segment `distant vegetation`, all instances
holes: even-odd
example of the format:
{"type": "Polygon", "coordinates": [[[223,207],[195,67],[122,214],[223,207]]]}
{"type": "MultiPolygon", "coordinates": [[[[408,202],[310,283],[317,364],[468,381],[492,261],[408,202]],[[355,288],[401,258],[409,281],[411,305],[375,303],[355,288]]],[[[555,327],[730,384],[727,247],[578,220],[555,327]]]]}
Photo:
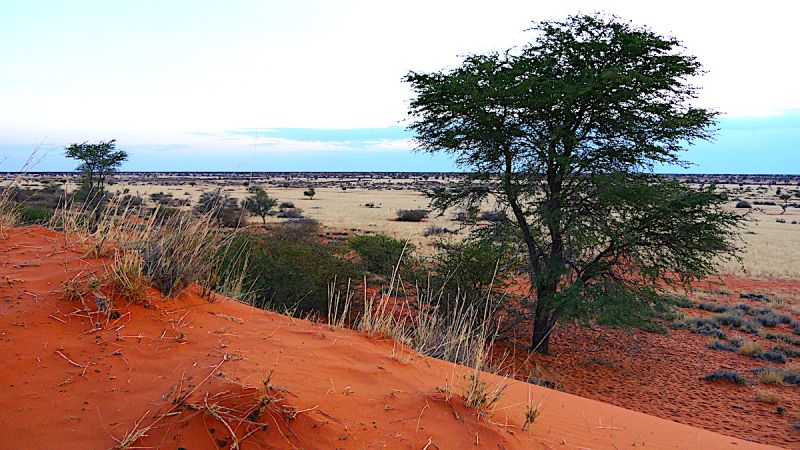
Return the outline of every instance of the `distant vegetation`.
{"type": "Polygon", "coordinates": [[[407,209],[402,209],[397,211],[396,216],[398,221],[413,222],[420,222],[424,219],[428,217],[428,211],[420,209],[413,209],[405,210],[407,209]]]}

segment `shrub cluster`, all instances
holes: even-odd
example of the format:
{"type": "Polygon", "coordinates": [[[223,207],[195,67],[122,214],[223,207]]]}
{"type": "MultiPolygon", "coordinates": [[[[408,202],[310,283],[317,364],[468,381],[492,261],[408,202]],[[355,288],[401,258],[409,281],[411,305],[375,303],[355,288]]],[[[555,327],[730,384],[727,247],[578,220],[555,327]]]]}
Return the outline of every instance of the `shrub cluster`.
{"type": "Polygon", "coordinates": [[[20,220],[23,224],[34,224],[43,225],[49,223],[53,216],[54,210],[43,207],[37,206],[22,205],[17,209],[20,220]]]}
{"type": "Polygon", "coordinates": [[[362,263],[365,269],[370,272],[387,277],[391,276],[395,268],[401,260],[401,256],[409,257],[414,248],[413,244],[408,243],[385,235],[377,234],[375,235],[365,235],[353,236],[349,241],[350,246],[361,258],[362,263]]]}
{"type": "Polygon", "coordinates": [[[424,219],[428,217],[428,211],[421,209],[411,209],[407,210],[403,209],[397,211],[396,216],[396,221],[416,222],[420,222],[424,219]]]}
{"type": "MultiPolygon", "coordinates": [[[[353,284],[362,278],[363,272],[344,256],[346,249],[336,243],[324,243],[317,239],[314,223],[304,220],[276,225],[268,232],[262,234],[244,233],[234,238],[231,245],[222,250],[221,261],[221,271],[228,277],[242,277],[241,283],[248,292],[247,298],[256,307],[284,312],[301,314],[310,313],[327,315],[329,283],[334,283],[336,288],[343,288],[350,280],[353,284]]],[[[225,284],[224,278],[219,284],[225,284]]]]}
{"type": "Polygon", "coordinates": [[[737,372],[729,370],[717,370],[703,377],[704,380],[709,381],[730,381],[740,385],[746,385],[750,383],[747,378],[737,372]]]}
{"type": "Polygon", "coordinates": [[[684,328],[688,329],[694,333],[714,337],[718,339],[723,339],[726,337],[719,324],[714,318],[693,317],[686,320],[680,320],[673,322],[673,328],[684,328]]]}

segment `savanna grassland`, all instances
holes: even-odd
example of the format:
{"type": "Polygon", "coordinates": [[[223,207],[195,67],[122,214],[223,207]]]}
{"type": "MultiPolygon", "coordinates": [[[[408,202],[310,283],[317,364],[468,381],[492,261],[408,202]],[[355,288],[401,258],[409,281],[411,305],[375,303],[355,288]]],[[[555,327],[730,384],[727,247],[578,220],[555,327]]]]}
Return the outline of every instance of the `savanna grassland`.
{"type": "MultiPolygon", "coordinates": [[[[292,202],[302,216],[318,220],[327,232],[343,236],[351,234],[381,233],[416,244],[422,252],[429,251],[434,241],[440,239],[461,239],[469,232],[453,214],[432,215],[419,222],[397,221],[397,211],[407,209],[427,209],[429,202],[422,191],[452,183],[458,179],[458,174],[446,173],[289,173],[251,174],[245,173],[151,174],[119,173],[108,187],[111,193],[140,197],[146,205],[187,209],[197,204],[202,193],[217,190],[240,201],[250,195],[249,187],[257,186],[265,188],[268,194],[282,202],[292,202]],[[309,186],[316,187],[313,199],[303,195],[309,186]],[[432,227],[439,228],[433,233],[425,232],[432,227]]],[[[740,175],[679,176],[687,182],[697,185],[713,182],[733,198],[749,202],[752,207],[737,209],[750,217],[742,234],[741,260],[722,263],[721,274],[756,278],[800,279],[800,195],[800,176],[740,175]],[[792,194],[783,211],[779,192],[792,194]]],[[[50,183],[67,181],[65,190],[76,189],[78,178],[73,174],[27,174],[25,184],[34,190],[50,183]]],[[[287,219],[279,217],[282,208],[278,205],[267,219],[267,223],[279,223],[287,219]]],[[[252,225],[259,225],[261,218],[250,215],[241,219],[252,225]]],[[[492,211],[494,205],[486,202],[483,211],[492,211]]],[[[735,200],[729,206],[737,210],[735,200]]]]}

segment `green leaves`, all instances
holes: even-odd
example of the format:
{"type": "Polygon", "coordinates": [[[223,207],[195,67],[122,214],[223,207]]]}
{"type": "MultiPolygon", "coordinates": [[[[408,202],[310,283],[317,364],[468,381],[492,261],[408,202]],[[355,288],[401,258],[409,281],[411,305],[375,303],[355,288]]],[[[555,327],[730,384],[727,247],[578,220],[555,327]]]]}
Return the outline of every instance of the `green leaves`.
{"type": "Polygon", "coordinates": [[[65,149],[65,156],[82,162],[76,170],[82,172],[82,180],[83,188],[87,194],[93,193],[96,188],[102,193],[107,176],[115,172],[122,163],[127,160],[128,156],[125,151],[115,151],[115,140],[110,140],[92,144],[86,142],[79,144],[72,144],[65,149]]]}
{"type": "Polygon", "coordinates": [[[253,195],[249,196],[244,199],[244,207],[251,213],[257,215],[262,218],[263,223],[266,224],[266,217],[277,204],[277,199],[270,197],[264,189],[259,187],[252,188],[253,195]]]}
{"type": "MultiPolygon", "coordinates": [[[[441,212],[455,208],[469,209],[493,199],[500,210],[506,210],[517,233],[503,230],[509,236],[518,234],[527,251],[530,280],[537,293],[536,326],[550,326],[560,315],[571,314],[589,318],[626,313],[623,306],[650,305],[655,291],[665,284],[685,284],[712,273],[717,256],[736,253],[733,237],[742,217],[723,208],[724,195],[709,189],[694,190],[678,182],[647,173],[662,164],[684,164],[678,155],[689,142],[713,138],[716,112],[692,106],[697,90],[689,81],[703,72],[695,57],[684,54],[679,41],[615,18],[590,14],[534,24],[535,40],[515,50],[468,56],[456,69],[431,73],[410,72],[405,78],[415,95],[409,113],[420,150],[450,153],[468,174],[458,185],[428,193],[434,207],[441,212]]],[[[534,330],[534,336],[550,336],[545,330],[534,330]]]]}

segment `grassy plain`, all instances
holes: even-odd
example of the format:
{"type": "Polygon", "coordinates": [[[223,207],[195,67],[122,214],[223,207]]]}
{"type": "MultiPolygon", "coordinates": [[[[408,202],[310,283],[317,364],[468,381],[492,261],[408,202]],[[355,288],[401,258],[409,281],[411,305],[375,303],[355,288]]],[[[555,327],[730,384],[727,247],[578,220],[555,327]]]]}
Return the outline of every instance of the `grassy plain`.
{"type": "MultiPolygon", "coordinates": [[[[380,233],[411,241],[420,253],[431,252],[436,239],[461,239],[469,233],[460,223],[454,220],[454,211],[440,216],[433,214],[421,222],[402,222],[395,220],[398,209],[428,209],[428,200],[421,191],[432,187],[446,185],[456,176],[444,174],[422,175],[350,174],[334,177],[323,174],[293,174],[249,176],[245,174],[120,174],[109,188],[111,192],[142,197],[147,204],[156,205],[150,196],[161,193],[189,201],[189,207],[196,204],[202,192],[219,189],[225,194],[240,200],[248,196],[248,187],[260,186],[281,202],[292,202],[306,216],[320,221],[326,231],[351,234],[380,233]],[[445,228],[451,232],[432,236],[424,236],[430,226],[445,228]],[[310,184],[317,192],[312,200],[302,194],[310,184]]],[[[717,185],[729,191],[733,198],[741,198],[754,204],[752,209],[736,209],[752,218],[742,233],[742,260],[722,263],[720,273],[750,278],[800,279],[800,206],[800,198],[794,196],[783,215],[776,189],[792,193],[800,191],[794,180],[782,183],[753,179],[745,179],[738,183],[722,182],[717,185]]],[[[30,188],[42,187],[49,182],[69,180],[65,185],[68,191],[75,188],[76,176],[29,175],[23,184],[30,188]]],[[[247,219],[253,226],[261,223],[261,218],[253,216],[247,219]]],[[[277,222],[284,220],[272,215],[266,221],[277,222]]],[[[486,203],[483,210],[491,210],[493,205],[486,203]]]]}

